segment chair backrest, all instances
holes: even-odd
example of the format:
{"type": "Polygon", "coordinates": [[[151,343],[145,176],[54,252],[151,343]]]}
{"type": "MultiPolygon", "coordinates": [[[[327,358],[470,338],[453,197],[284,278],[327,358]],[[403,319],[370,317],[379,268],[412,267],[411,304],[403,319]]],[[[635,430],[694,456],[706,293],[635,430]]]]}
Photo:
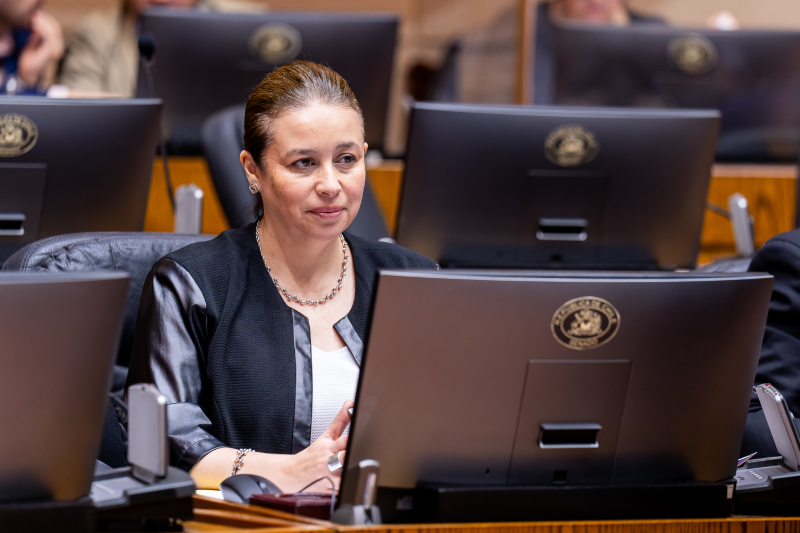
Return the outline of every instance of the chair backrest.
{"type": "Polygon", "coordinates": [[[203,124],[201,138],[204,152],[214,185],[226,216],[231,227],[241,227],[250,223],[253,219],[247,208],[253,197],[248,188],[247,178],[240,162],[239,155],[243,147],[245,106],[234,106],[220,111],[210,116],[203,124]]]}
{"type": "Polygon", "coordinates": [[[69,234],[51,237],[30,244],[14,253],[3,266],[1,270],[32,271],[72,271],[111,270],[127,272],[131,277],[126,303],[124,325],[114,375],[113,392],[123,389],[131,354],[137,313],[144,282],[154,263],[166,254],[195,242],[211,239],[211,235],[188,235],[165,233],[115,232],[69,234]]]}
{"type": "Polygon", "coordinates": [[[752,258],[733,257],[735,258],[731,258],[718,260],[695,269],[696,272],[724,272],[728,273],[747,272],[750,266],[752,258]]]}
{"type": "Polygon", "coordinates": [[[433,75],[427,88],[426,88],[424,100],[428,101],[445,102],[458,102],[458,81],[459,75],[458,64],[462,49],[461,40],[455,39],[449,45],[444,58],[440,67],[433,75]]]}
{"type": "MultiPolygon", "coordinates": [[[[216,190],[224,211],[231,227],[241,227],[255,221],[249,210],[253,197],[249,191],[247,179],[238,157],[244,146],[244,106],[236,106],[224,109],[212,115],[204,122],[201,134],[203,149],[216,190]]],[[[389,231],[370,184],[367,179],[359,213],[348,229],[348,232],[367,239],[374,240],[389,236],[389,231]]]]}

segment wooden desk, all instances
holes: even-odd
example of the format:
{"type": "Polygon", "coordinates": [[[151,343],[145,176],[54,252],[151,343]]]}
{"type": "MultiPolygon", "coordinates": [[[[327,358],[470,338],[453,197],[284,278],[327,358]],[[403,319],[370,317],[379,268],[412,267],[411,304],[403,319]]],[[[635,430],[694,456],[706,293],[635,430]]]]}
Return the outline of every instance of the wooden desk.
{"type": "Polygon", "coordinates": [[[391,525],[379,526],[342,526],[325,521],[307,519],[258,507],[231,503],[204,497],[195,496],[195,520],[186,523],[183,528],[188,532],[223,531],[244,531],[264,533],[310,533],[323,531],[361,533],[676,533],[787,533],[800,532],[800,517],[783,518],[779,517],[737,517],[725,519],[581,521],[577,522],[526,522],[455,524],[391,525]]]}
{"type": "Polygon", "coordinates": [[[337,531],[346,532],[356,531],[360,533],[481,533],[739,533],[762,532],[786,533],[800,531],[800,518],[731,518],[726,519],[692,520],[653,520],[561,522],[488,523],[468,524],[440,524],[403,526],[399,525],[372,527],[338,527],[337,531]]]}
{"type": "MultiPolygon", "coordinates": [[[[727,199],[730,194],[740,191],[748,200],[755,223],[756,246],[760,246],[774,235],[793,229],[794,223],[798,169],[796,165],[746,165],[718,164],[713,167],[708,197],[709,201],[727,209],[727,199]]],[[[229,228],[204,159],[200,157],[170,157],[170,166],[174,187],[195,182],[205,193],[203,233],[217,234],[229,228]]],[[[396,226],[402,182],[403,162],[396,160],[388,160],[368,170],[368,176],[389,228],[393,232],[396,226]]],[[[733,235],[729,221],[718,214],[706,210],[699,262],[706,262],[717,256],[735,253],[733,235]]],[[[145,231],[173,231],[173,217],[166,191],[162,163],[156,160],[145,220],[145,231]]]]}

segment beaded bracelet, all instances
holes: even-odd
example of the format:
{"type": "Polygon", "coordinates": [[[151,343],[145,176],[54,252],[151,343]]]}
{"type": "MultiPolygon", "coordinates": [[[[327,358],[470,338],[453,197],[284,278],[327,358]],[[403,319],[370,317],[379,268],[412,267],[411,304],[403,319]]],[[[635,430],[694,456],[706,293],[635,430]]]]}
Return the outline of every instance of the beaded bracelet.
{"type": "Polygon", "coordinates": [[[243,459],[245,455],[253,451],[252,449],[239,449],[237,455],[236,459],[234,460],[232,472],[230,476],[235,476],[238,472],[244,465],[243,459]]]}

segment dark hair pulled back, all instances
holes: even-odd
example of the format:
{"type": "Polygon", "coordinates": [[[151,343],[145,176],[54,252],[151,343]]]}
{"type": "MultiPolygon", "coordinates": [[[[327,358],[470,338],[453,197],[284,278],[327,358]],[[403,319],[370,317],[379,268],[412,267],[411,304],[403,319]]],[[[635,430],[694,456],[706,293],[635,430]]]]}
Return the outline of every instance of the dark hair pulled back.
{"type": "MultiPolygon", "coordinates": [[[[278,68],[265,76],[251,94],[246,105],[244,123],[244,149],[251,153],[257,166],[262,167],[264,152],[274,139],[273,122],[283,114],[316,103],[346,107],[356,111],[360,119],[363,133],[364,129],[363,113],[352,91],[345,80],[337,73],[328,67],[308,61],[294,61],[278,68]]],[[[253,206],[253,213],[257,219],[263,209],[263,202],[260,195],[256,195],[256,200],[253,206]]]]}

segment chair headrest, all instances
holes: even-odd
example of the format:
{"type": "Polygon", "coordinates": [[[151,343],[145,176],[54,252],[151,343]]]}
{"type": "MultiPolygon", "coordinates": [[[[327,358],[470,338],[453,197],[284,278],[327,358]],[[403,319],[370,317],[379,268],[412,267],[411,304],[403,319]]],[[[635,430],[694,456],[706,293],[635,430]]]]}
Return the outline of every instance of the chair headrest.
{"type": "Polygon", "coordinates": [[[121,232],[98,232],[60,235],[34,242],[15,252],[3,265],[2,270],[32,271],[70,271],[111,270],[127,272],[131,277],[122,336],[117,361],[118,365],[129,366],[136,318],[144,281],[155,262],[166,254],[193,243],[214,238],[209,235],[189,235],[165,233],[121,232]]]}

